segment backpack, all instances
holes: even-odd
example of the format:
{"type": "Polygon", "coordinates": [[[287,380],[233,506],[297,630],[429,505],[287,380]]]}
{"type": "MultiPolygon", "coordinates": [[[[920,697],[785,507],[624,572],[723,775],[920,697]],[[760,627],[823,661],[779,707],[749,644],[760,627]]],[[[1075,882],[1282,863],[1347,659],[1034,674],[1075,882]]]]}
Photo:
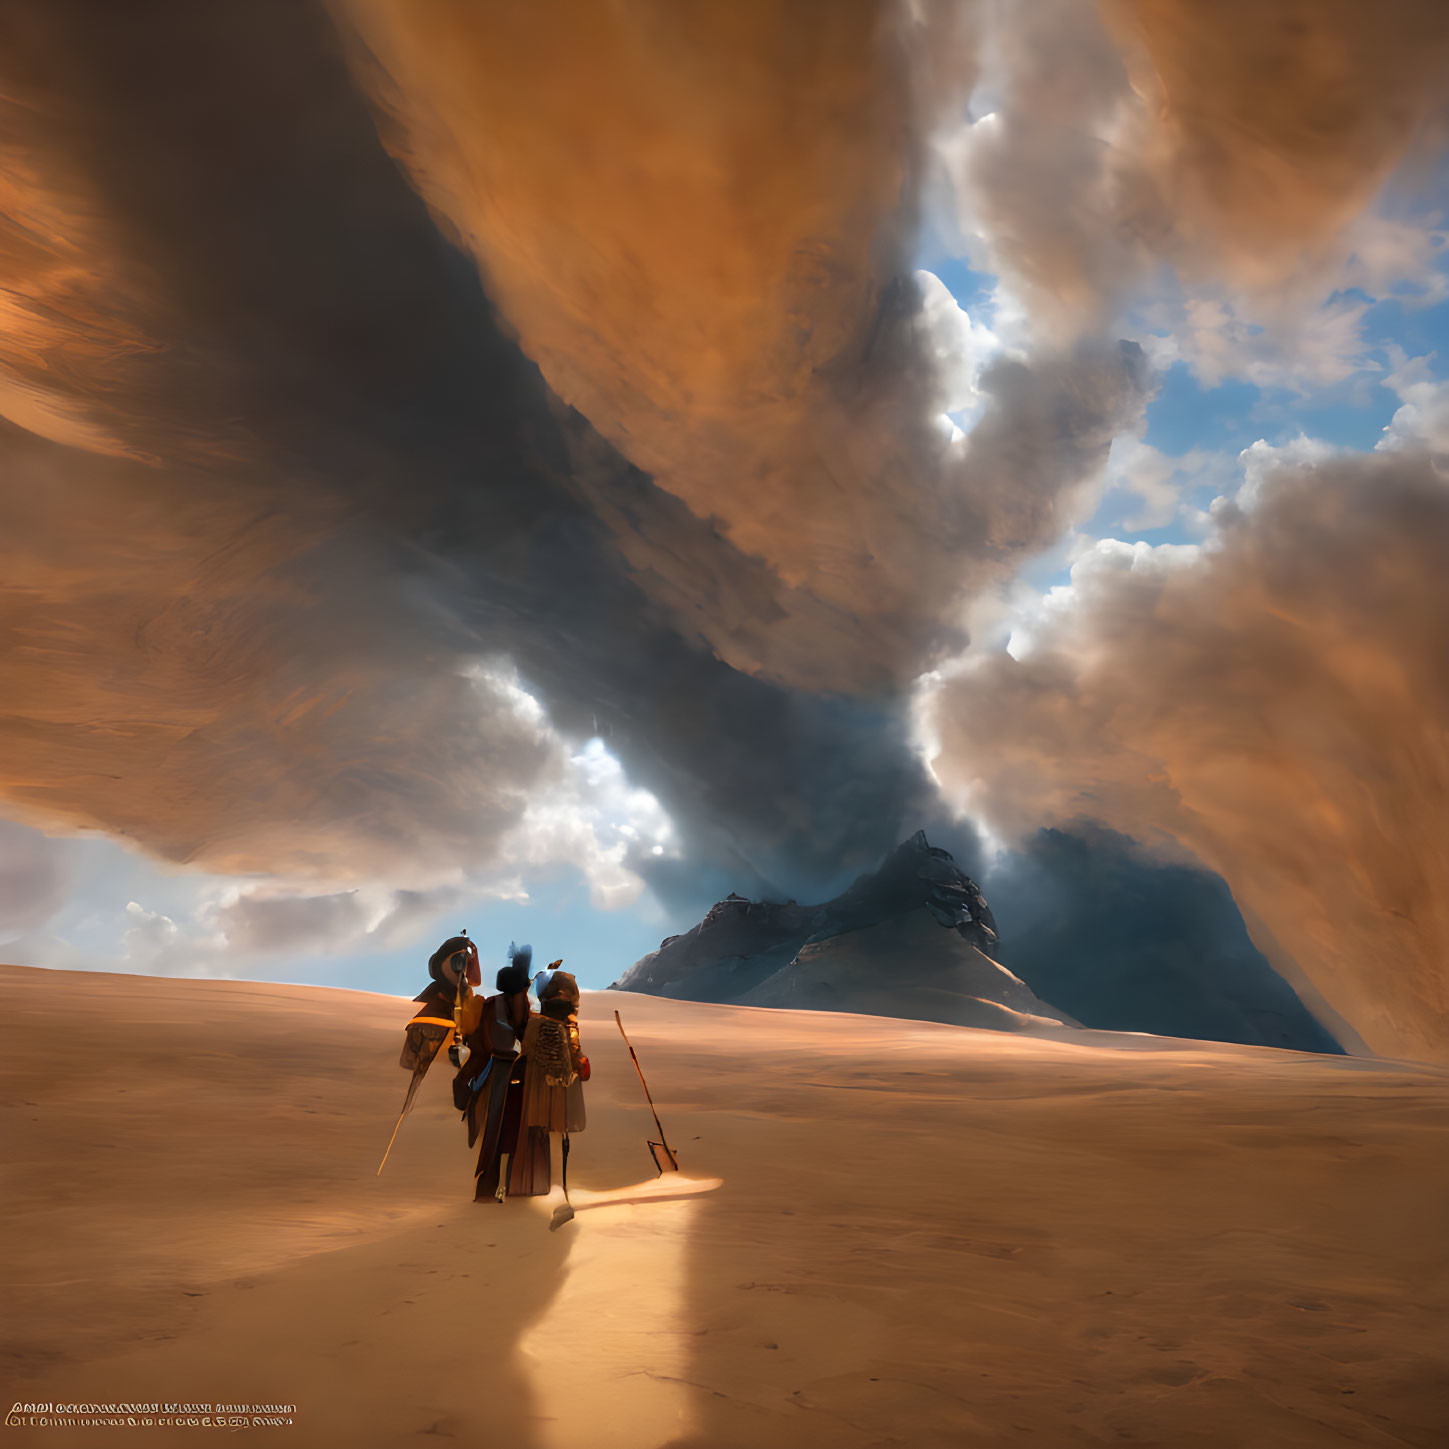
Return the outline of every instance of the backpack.
{"type": "Polygon", "coordinates": [[[543,1072],[546,1083],[552,1087],[567,1087],[577,1079],[571,1040],[571,1023],[541,1015],[532,1053],[532,1062],[543,1072]]]}

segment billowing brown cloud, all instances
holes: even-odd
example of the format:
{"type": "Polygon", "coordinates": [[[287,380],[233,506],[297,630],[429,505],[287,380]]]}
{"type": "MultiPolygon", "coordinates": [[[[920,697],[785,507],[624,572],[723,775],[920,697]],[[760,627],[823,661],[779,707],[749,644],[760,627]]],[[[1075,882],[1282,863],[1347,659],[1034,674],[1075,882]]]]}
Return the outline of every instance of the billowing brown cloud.
{"type": "Polygon", "coordinates": [[[449,247],[378,141],[373,119],[345,72],[331,23],[312,5],[285,3],[216,9],[153,3],[110,13],[64,3],[9,10],[0,54],[5,198],[0,255],[12,325],[0,340],[5,588],[0,603],[6,712],[0,723],[1,788],[16,814],[57,828],[79,824],[125,835],[170,858],[226,869],[346,876],[480,866],[559,762],[501,694],[468,672],[476,661],[508,656],[575,737],[602,728],[639,782],[658,790],[701,859],[728,864],[742,883],[779,866],[832,871],[887,846],[923,784],[899,705],[852,706],[744,678],[713,656],[679,612],[649,600],[627,555],[637,534],[698,611],[751,619],[772,609],[763,572],[561,406],[498,324],[474,268],[449,247]],[[611,530],[588,500],[608,499],[611,530]]]}
{"type": "MultiPolygon", "coordinates": [[[[8,698],[3,791],[24,818],[97,827],[213,869],[425,874],[449,858],[480,865],[557,761],[468,668],[479,659],[510,658],[568,733],[603,729],[635,779],[658,793],[701,859],[727,865],[739,884],[866,863],[920,807],[925,788],[899,697],[853,702],[814,691],[902,681],[941,639],[963,574],[997,578],[1052,531],[1122,415],[1140,406],[1139,366],[1113,345],[1006,369],[982,384],[997,424],[966,450],[936,428],[931,339],[911,282],[896,279],[913,222],[913,175],[923,129],[970,59],[885,4],[699,11],[641,5],[633,30],[586,6],[558,71],[501,76],[484,161],[519,190],[512,215],[558,258],[534,283],[590,335],[577,351],[604,392],[559,400],[500,324],[484,291],[500,281],[455,252],[383,147],[328,16],[306,2],[206,8],[155,2],[109,13],[62,2],[12,10],[0,54],[7,297],[18,323],[0,343],[10,586],[3,598],[8,698]],[[663,488],[636,464],[696,450],[714,495],[663,488]],[[572,85],[607,68],[614,88],[592,131],[572,85]],[[604,393],[645,384],[627,447],[604,393]],[[552,157],[564,172],[540,177],[537,215],[524,208],[527,173],[552,157]]],[[[493,7],[499,42],[536,42],[542,7],[493,7]]]]}
{"type": "MultiPolygon", "coordinates": [[[[245,271],[213,244],[246,240],[217,204],[214,141],[192,77],[129,99],[130,136],[111,126],[125,67],[143,53],[136,80],[189,39],[174,10],[134,10],[119,26],[54,7],[10,12],[0,113],[0,254],[8,325],[0,339],[0,443],[6,482],[0,497],[0,698],[0,789],[14,811],[49,827],[93,827],[137,841],[166,858],[248,873],[429,875],[486,856],[550,764],[545,742],[486,681],[463,676],[458,655],[421,653],[426,618],[396,582],[386,548],[316,461],[347,465],[323,360],[286,346],[313,322],[294,306],[305,279],[284,277],[278,260],[258,251],[245,271]],[[199,131],[194,150],[164,131],[168,101],[191,110],[199,131]],[[288,408],[277,394],[301,363],[320,378],[288,408]]],[[[241,89],[233,77],[209,94],[217,108],[241,89]]],[[[200,44],[192,56],[204,76],[215,58],[200,44]]],[[[241,26],[239,38],[262,41],[261,25],[241,26]]],[[[282,138],[259,125],[257,149],[282,138]]]]}
{"type": "Polygon", "coordinates": [[[320,536],[320,520],[191,474],[173,474],[127,460],[91,460],[79,481],[62,449],[12,434],[6,438],[6,486],[0,506],[0,563],[6,582],[0,618],[0,694],[5,700],[0,788],[15,807],[42,823],[89,826],[134,839],[173,861],[204,861],[218,871],[309,874],[403,872],[423,878],[479,856],[521,813],[528,788],[549,773],[550,753],[535,724],[518,716],[503,693],[458,671],[456,659],[410,654],[422,631],[406,600],[386,578],[383,559],[358,540],[320,536]]]}
{"type": "Polygon", "coordinates": [[[1449,11],[1435,0],[1397,0],[1383,8],[1345,0],[1240,0],[1203,5],[1187,0],[1102,0],[1098,7],[1067,0],[1041,0],[993,10],[989,49],[993,112],[941,142],[958,189],[963,229],[984,239],[993,264],[1024,300],[1035,336],[1088,336],[1161,287],[1166,267],[1188,288],[1210,298],[1246,293],[1258,321],[1291,338],[1303,328],[1303,311],[1352,278],[1335,280],[1354,243],[1351,230],[1397,166],[1418,147],[1441,142],[1449,82],[1449,11]]]}
{"type": "Polygon", "coordinates": [[[1394,0],[1366,6],[1358,0],[1218,0],[1207,6],[1188,0],[1103,0],[1104,13],[1125,51],[1133,79],[1152,120],[1141,140],[1143,159],[1167,205],[1181,245],[1199,254],[1207,250],[1252,284],[1278,282],[1360,213],[1449,95],[1449,10],[1437,0],[1394,0]]]}
{"type": "Polygon", "coordinates": [[[1200,552],[1108,543],[1076,567],[1072,596],[1045,602],[1026,657],[986,656],[943,685],[932,706],[943,749],[934,766],[948,791],[1008,833],[1023,835],[1041,823],[1095,818],[1140,840],[1172,840],[1225,876],[1262,950],[1294,979],[1303,977],[1373,1050],[1449,1061],[1449,831],[1449,574],[1449,491],[1423,454],[1330,460],[1270,473],[1249,506],[1222,511],[1215,539],[1200,552]]]}
{"type": "Polygon", "coordinates": [[[24,89],[13,84],[0,95],[0,339],[0,417],[31,433],[81,449],[123,455],[128,445],[112,431],[114,403],[104,395],[120,383],[128,361],[156,347],[138,328],[126,281],[108,262],[92,195],[57,147],[45,145],[24,89]]]}
{"type": "MultiPolygon", "coordinates": [[[[908,262],[925,128],[964,95],[973,72],[969,5],[910,8],[871,2],[681,6],[665,0],[615,7],[576,2],[480,7],[448,0],[346,0],[337,7],[367,44],[357,70],[384,114],[383,133],[443,225],[475,256],[486,285],[556,393],[729,547],[681,549],[676,529],[661,537],[620,511],[609,480],[579,475],[645,586],[736,667],[799,687],[857,691],[902,684],[946,633],[946,608],[964,590],[997,579],[1051,532],[1018,529],[1023,506],[992,454],[951,448],[932,416],[940,409],[908,262]],[[716,586],[722,559],[749,590],[716,586]]],[[[1117,366],[1105,411],[1083,416],[1074,469],[1037,480],[1050,493],[1069,491],[1097,462],[1095,446],[1133,404],[1131,374],[1117,366]]],[[[1090,359],[1079,398],[1103,387],[1101,358],[1090,359]]],[[[1002,403],[1008,427],[1026,425],[1002,403]]]]}

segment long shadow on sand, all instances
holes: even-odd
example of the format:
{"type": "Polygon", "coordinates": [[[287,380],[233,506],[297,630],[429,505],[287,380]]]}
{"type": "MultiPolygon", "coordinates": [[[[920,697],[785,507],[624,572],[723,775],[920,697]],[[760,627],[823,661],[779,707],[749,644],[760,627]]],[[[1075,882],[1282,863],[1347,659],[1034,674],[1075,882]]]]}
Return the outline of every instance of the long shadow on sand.
{"type": "MultiPolygon", "coordinates": [[[[442,1079],[428,1082],[381,1179],[375,1170],[400,1098],[396,1028],[384,1013],[365,1033],[331,1031],[335,1009],[327,998],[226,982],[94,977],[81,995],[57,993],[55,972],[0,969],[0,1072],[20,1109],[7,1115],[7,1156],[19,1169],[0,1182],[0,1215],[7,1229],[6,1320],[0,1344],[10,1400],[296,1404],[290,1438],[313,1449],[407,1443],[421,1435],[534,1449],[548,1416],[520,1345],[566,1281],[572,1238],[548,1232],[543,1202],[473,1203],[471,1161],[442,1079]],[[63,1035],[87,1072],[57,1071],[53,1043],[63,1035]],[[179,1037],[168,1024],[181,1020],[193,1030],[179,1037]]],[[[50,1449],[95,1442],[97,1428],[46,1428],[50,1449]]],[[[168,1429],[172,1443],[211,1442],[216,1428],[168,1429]]],[[[242,1442],[278,1430],[240,1430],[242,1442]]]]}

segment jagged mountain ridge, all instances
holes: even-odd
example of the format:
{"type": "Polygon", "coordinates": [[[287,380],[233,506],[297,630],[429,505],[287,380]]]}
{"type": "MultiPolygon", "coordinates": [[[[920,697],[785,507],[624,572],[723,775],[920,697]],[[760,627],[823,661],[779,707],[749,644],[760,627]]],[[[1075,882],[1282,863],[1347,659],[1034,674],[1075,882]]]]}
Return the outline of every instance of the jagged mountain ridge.
{"type": "Polygon", "coordinates": [[[669,937],[627,971],[610,989],[711,1002],[858,1012],[1012,1030],[1069,1027],[1073,1019],[1036,997],[1027,986],[992,958],[998,947],[996,924],[980,890],[945,850],[932,846],[919,831],[890,854],[877,870],[863,874],[834,900],[815,906],[750,901],[733,894],[715,905],[692,931],[669,937]]]}
{"type": "Polygon", "coordinates": [[[918,832],[833,900],[816,906],[748,901],[735,894],[716,904],[693,930],[668,938],[621,976],[611,988],[712,1003],[835,1010],[1033,1031],[1063,1022],[1100,1030],[1139,1032],[1321,1052],[1342,1052],[1341,1046],[1255,948],[1224,884],[1208,872],[1143,865],[1116,836],[1082,839],[1047,831],[1013,871],[996,878],[1016,927],[1004,948],[982,893],[949,855],[918,832]]]}

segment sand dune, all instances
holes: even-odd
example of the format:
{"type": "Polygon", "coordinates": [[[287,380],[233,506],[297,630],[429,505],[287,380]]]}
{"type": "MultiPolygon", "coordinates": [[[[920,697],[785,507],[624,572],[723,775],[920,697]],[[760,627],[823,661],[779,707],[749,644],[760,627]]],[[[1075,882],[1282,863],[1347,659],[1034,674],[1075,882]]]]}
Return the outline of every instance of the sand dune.
{"type": "MultiPolygon", "coordinates": [[[[1438,1446],[1449,1440],[1449,1286],[1444,1227],[1449,1201],[1449,1072],[1429,1067],[1086,1032],[1043,1038],[867,1017],[720,1006],[586,992],[582,1031],[596,1073],[571,1168],[577,1219],[550,1234],[548,1202],[472,1203],[469,1155],[440,1072],[375,1177],[405,1082],[396,1060],[407,1002],[360,993],[244,983],[82,975],[0,967],[5,1047],[3,1399],[13,1401],[294,1402],[297,1424],[232,1436],[301,1448],[450,1441],[487,1446],[954,1446],[969,1445],[1438,1446]],[[618,1006],[639,1049],[685,1173],[657,1180],[643,1143],[652,1125],[612,1018],[618,1006]]],[[[215,1443],[216,1430],[5,1429],[4,1444],[215,1443]]]]}

